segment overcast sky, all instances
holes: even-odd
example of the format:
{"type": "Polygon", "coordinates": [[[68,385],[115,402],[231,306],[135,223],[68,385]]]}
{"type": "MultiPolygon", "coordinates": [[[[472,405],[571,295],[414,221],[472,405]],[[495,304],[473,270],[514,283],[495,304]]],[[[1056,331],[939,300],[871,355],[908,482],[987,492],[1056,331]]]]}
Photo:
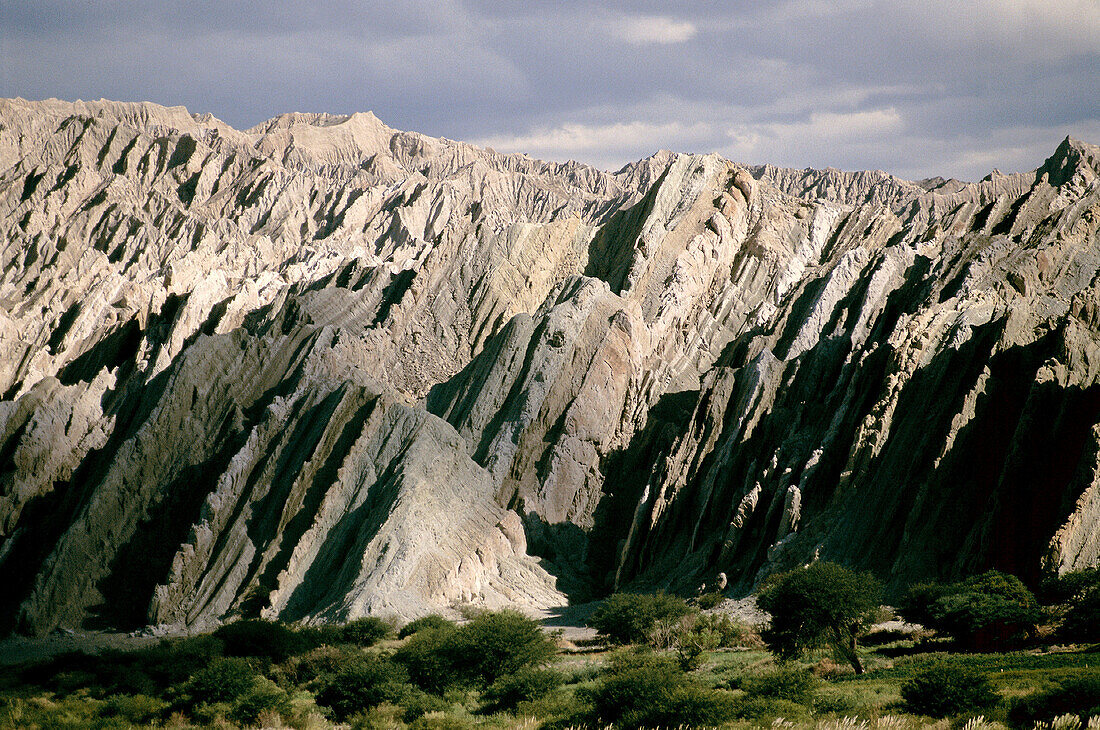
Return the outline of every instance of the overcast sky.
{"type": "Polygon", "coordinates": [[[538,0],[299,1],[0,0],[0,97],[147,100],[213,114],[242,129],[285,111],[374,112],[389,125],[559,160],[571,158],[612,169],[662,148],[688,152],[718,152],[737,161],[801,167],[880,168],[912,179],[940,174],[976,180],[995,167],[1006,172],[1036,168],[1066,134],[1100,144],[1100,0],[823,0],[600,3],[538,0]]]}

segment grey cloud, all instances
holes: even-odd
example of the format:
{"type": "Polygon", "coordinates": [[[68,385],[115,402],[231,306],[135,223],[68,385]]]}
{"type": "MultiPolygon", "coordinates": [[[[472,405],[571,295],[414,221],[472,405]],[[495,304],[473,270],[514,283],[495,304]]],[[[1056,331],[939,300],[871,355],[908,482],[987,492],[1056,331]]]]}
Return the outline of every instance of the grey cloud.
{"type": "Polygon", "coordinates": [[[796,166],[878,167],[911,177],[944,174],[975,178],[992,168],[1033,167],[1068,133],[1095,139],[1100,122],[1100,6],[1093,0],[1021,0],[1010,5],[981,0],[972,3],[793,0],[702,4],[683,2],[502,2],[442,0],[403,3],[306,1],[154,3],[120,0],[77,2],[0,3],[0,95],[146,99],[214,113],[241,128],[288,110],[373,111],[393,126],[456,138],[491,141],[502,148],[614,167],[662,148],[709,151],[796,166]]]}

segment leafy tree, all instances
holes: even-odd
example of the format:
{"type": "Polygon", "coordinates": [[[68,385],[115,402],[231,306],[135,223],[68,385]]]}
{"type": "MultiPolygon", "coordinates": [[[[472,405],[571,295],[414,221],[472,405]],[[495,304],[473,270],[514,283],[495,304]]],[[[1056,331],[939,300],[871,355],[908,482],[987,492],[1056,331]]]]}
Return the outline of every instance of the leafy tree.
{"type": "Polygon", "coordinates": [[[367,647],[374,645],[392,634],[391,626],[377,617],[367,616],[349,622],[340,628],[340,638],[347,643],[367,647]]]}
{"type": "Polygon", "coordinates": [[[467,623],[451,634],[452,642],[446,649],[450,662],[458,674],[476,684],[489,685],[501,676],[514,673],[523,668],[543,665],[551,659],[556,651],[554,643],[542,630],[538,622],[512,610],[480,612],[467,623]]]}
{"type": "Polygon", "coordinates": [[[645,594],[617,593],[608,597],[592,614],[588,620],[588,625],[597,629],[599,633],[618,643],[643,643],[648,641],[659,622],[668,622],[677,620],[691,613],[693,609],[682,599],[662,593],[645,594]]]}
{"type": "Polygon", "coordinates": [[[901,614],[905,619],[951,635],[961,643],[970,646],[998,646],[1031,630],[1042,614],[1035,597],[1017,577],[995,571],[989,571],[956,583],[945,585],[929,583],[915,585],[910,588],[900,607],[901,614]]]}
{"type": "Polygon", "coordinates": [[[1078,642],[1100,642],[1100,586],[1075,597],[1065,614],[1057,634],[1064,640],[1078,642]]]}
{"type": "Polygon", "coordinates": [[[365,657],[341,669],[337,674],[330,676],[318,693],[316,699],[317,704],[331,708],[337,720],[343,721],[355,714],[385,702],[400,704],[408,695],[413,688],[408,684],[409,675],[403,666],[386,659],[365,657]]]}
{"type": "Polygon", "coordinates": [[[828,646],[852,665],[858,674],[864,671],[857,649],[857,639],[870,627],[881,596],[881,585],[870,573],[856,573],[834,563],[816,562],[811,565],[774,576],[768,580],[757,598],[760,607],[771,614],[771,624],[761,635],[769,649],[779,658],[785,660],[797,658],[807,650],[828,646]]]}
{"type": "Polygon", "coordinates": [[[1049,603],[1067,603],[1096,588],[1100,587],[1100,568],[1093,567],[1045,578],[1040,585],[1040,592],[1044,602],[1049,603]]]}
{"type": "Polygon", "coordinates": [[[525,667],[535,667],[546,663],[555,654],[555,645],[535,621],[511,610],[478,612],[466,625],[417,631],[395,655],[395,659],[407,667],[412,678],[418,685],[430,691],[441,691],[451,686],[461,685],[488,686],[501,676],[514,673],[525,667]]]}
{"type": "Polygon", "coordinates": [[[989,709],[1000,699],[993,689],[987,676],[981,671],[961,664],[938,662],[930,666],[902,685],[901,694],[907,710],[914,714],[940,718],[989,709]]]}

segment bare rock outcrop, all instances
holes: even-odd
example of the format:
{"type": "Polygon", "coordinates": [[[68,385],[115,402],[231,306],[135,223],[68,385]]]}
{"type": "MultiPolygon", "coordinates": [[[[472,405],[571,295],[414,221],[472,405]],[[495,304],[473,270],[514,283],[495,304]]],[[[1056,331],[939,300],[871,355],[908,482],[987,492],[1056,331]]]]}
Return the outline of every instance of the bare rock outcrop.
{"type": "Polygon", "coordinates": [[[771,571],[821,556],[876,571],[892,586],[997,566],[1030,579],[1099,562],[1100,388],[1100,150],[1070,138],[1033,174],[909,182],[880,173],[745,168],[718,157],[659,153],[612,174],[574,163],[547,163],[390,128],[372,115],[287,114],[243,132],[185,109],[111,102],[32,102],[0,100],[0,556],[2,629],[43,633],[59,626],[206,626],[248,614],[323,622],[373,613],[407,618],[468,604],[546,608],[629,584],[688,590],[722,572],[741,591],[771,571]]]}

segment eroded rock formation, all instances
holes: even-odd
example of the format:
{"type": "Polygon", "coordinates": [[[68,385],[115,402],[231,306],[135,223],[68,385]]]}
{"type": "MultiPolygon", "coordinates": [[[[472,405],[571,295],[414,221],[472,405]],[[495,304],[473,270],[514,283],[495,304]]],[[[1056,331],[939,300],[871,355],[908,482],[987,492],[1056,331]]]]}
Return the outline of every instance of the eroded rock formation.
{"type": "Polygon", "coordinates": [[[963,183],[952,180],[903,181],[884,174],[741,167],[716,156],[658,154],[611,174],[573,163],[551,164],[388,128],[373,116],[285,115],[242,133],[213,118],[148,104],[0,101],[0,576],[0,629],[43,633],[59,626],[205,626],[243,614],[323,621],[376,613],[408,617],[468,603],[549,607],[628,584],[688,588],[721,571],[742,591],[772,570],[821,556],[874,570],[892,586],[995,566],[1026,576],[1093,565],[1100,559],[1100,149],[1068,138],[1036,172],[963,183]]]}

